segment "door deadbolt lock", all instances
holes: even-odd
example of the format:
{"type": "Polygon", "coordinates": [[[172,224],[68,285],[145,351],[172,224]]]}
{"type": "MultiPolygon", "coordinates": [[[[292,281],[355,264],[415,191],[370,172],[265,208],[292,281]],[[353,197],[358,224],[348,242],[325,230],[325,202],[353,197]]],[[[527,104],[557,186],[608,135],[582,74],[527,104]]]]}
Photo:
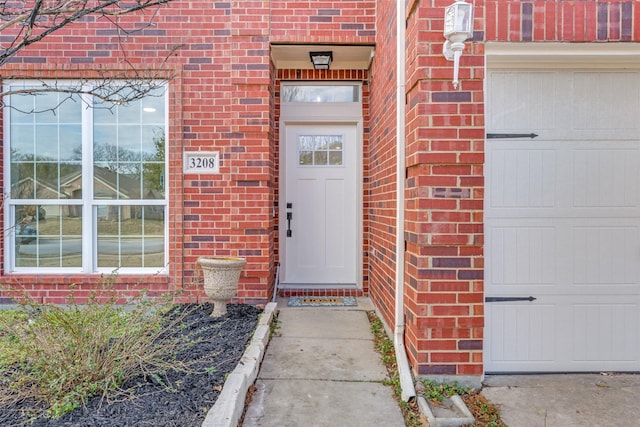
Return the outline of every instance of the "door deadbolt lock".
{"type": "Polygon", "coordinates": [[[292,217],[292,212],[287,212],[286,217],[287,221],[287,225],[286,236],[288,237],[292,237],[291,223],[292,217]]]}

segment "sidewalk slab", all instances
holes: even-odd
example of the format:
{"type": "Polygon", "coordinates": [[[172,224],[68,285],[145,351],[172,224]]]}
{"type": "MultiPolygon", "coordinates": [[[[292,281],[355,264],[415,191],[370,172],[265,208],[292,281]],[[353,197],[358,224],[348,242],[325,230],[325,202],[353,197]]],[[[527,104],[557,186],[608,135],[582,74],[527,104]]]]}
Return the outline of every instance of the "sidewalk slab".
{"type": "Polygon", "coordinates": [[[268,347],[258,378],[275,379],[314,379],[356,381],[384,381],[387,377],[386,369],[381,363],[379,354],[375,352],[374,345],[371,340],[357,339],[333,339],[273,337],[268,347]]]}
{"type": "Polygon", "coordinates": [[[277,331],[278,336],[289,337],[322,338],[366,339],[373,340],[372,334],[363,335],[363,331],[370,331],[370,324],[366,312],[362,310],[342,310],[313,307],[306,308],[289,308],[280,310],[279,318],[279,327],[277,331]]]}
{"type": "Polygon", "coordinates": [[[392,395],[392,389],[379,383],[365,382],[346,382],[299,380],[258,380],[256,384],[257,389],[253,397],[252,404],[245,416],[243,427],[297,427],[301,426],[328,427],[346,427],[369,426],[401,427],[405,425],[403,416],[392,395]]]}
{"type": "Polygon", "coordinates": [[[549,426],[580,427],[584,426],[601,427],[636,426],[640,425],[640,375],[632,374],[547,374],[543,375],[490,375],[485,378],[482,394],[500,409],[502,419],[509,427],[540,427],[549,426]]]}

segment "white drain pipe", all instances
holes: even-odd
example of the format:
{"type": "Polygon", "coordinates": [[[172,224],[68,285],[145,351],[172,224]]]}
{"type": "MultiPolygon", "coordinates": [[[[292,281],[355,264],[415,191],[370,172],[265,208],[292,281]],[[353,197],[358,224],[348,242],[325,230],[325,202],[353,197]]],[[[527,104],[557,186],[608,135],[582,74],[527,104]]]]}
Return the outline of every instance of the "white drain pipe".
{"type": "Polygon", "coordinates": [[[395,280],[396,284],[395,303],[394,345],[401,390],[401,399],[406,402],[415,397],[416,393],[404,343],[405,320],[404,315],[404,275],[405,253],[404,222],[405,218],[404,211],[405,175],[405,87],[405,25],[405,0],[397,0],[397,20],[396,24],[397,52],[396,76],[397,82],[396,107],[397,111],[396,130],[396,212],[396,265],[395,280]]]}

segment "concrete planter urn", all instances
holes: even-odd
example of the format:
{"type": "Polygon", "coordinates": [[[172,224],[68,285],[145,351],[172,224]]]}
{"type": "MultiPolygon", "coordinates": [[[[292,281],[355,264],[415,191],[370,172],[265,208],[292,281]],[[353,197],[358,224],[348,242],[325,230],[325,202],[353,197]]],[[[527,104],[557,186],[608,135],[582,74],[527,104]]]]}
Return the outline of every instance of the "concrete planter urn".
{"type": "Polygon", "coordinates": [[[204,280],[204,289],[207,296],[213,300],[214,308],[211,317],[215,318],[223,315],[227,313],[227,303],[237,295],[237,289],[241,270],[246,263],[246,259],[234,257],[200,257],[197,262],[203,270],[204,280]]]}

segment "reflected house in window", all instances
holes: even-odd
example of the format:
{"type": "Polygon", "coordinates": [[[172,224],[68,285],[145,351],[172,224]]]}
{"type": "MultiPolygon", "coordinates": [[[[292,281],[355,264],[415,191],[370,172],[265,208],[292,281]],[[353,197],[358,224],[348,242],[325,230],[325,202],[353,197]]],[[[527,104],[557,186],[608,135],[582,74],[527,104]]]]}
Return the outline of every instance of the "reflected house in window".
{"type": "Polygon", "coordinates": [[[27,199],[26,195],[30,195],[35,194],[35,198],[40,199],[44,199],[73,198],[68,196],[66,192],[60,191],[48,180],[38,180],[35,183],[33,176],[27,176],[12,185],[12,197],[20,199],[27,199]]]}
{"type": "MultiPolygon", "coordinates": [[[[119,173],[110,169],[102,167],[94,167],[94,199],[106,200],[115,199],[161,199],[165,197],[162,192],[149,188],[141,189],[139,176],[132,177],[127,174],[119,173]]],[[[149,220],[163,218],[163,210],[157,206],[104,206],[98,210],[98,220],[117,220],[119,214],[121,220],[125,220],[133,218],[140,218],[144,209],[144,217],[149,220]]]]}
{"type": "MultiPolygon", "coordinates": [[[[141,190],[140,179],[102,167],[94,167],[94,199],[98,200],[155,199],[164,199],[164,194],[157,190],[149,188],[141,190]]],[[[14,195],[27,194],[35,194],[37,199],[80,199],[82,191],[82,174],[80,170],[60,178],[60,190],[50,184],[50,180],[34,180],[32,176],[26,177],[14,184],[12,191],[14,195]]],[[[100,206],[98,213],[98,220],[118,220],[118,214],[121,220],[126,220],[134,218],[142,218],[142,211],[147,220],[158,220],[163,219],[164,214],[162,209],[157,206],[100,206]]],[[[82,205],[63,205],[64,215],[68,217],[82,217],[82,205]]],[[[41,205],[43,219],[47,218],[47,205],[41,205]]],[[[56,204],[54,208],[57,216],[60,208],[56,204]]]]}

